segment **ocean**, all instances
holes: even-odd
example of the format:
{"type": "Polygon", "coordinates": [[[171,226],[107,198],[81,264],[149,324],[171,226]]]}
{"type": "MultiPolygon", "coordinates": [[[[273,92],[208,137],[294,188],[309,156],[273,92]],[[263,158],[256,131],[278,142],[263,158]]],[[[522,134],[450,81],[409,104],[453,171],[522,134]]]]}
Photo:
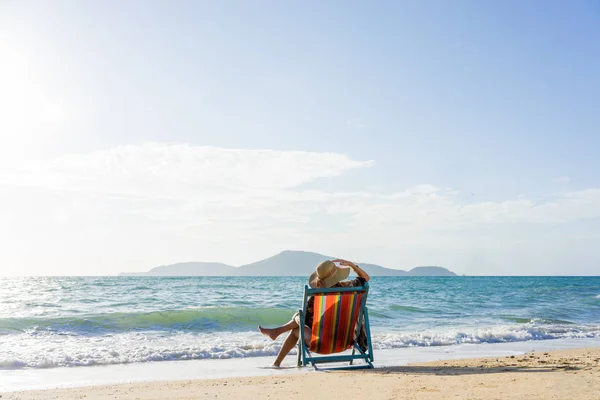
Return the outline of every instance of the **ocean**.
{"type": "MultiPolygon", "coordinates": [[[[285,336],[273,342],[258,332],[257,325],[272,327],[286,322],[301,307],[305,277],[25,277],[21,278],[0,278],[0,370],[31,370],[102,365],[112,365],[184,360],[213,360],[275,356],[285,336]]],[[[372,277],[368,302],[375,356],[378,351],[410,347],[424,348],[486,343],[549,341],[557,339],[600,339],[600,277],[372,277]]]]}

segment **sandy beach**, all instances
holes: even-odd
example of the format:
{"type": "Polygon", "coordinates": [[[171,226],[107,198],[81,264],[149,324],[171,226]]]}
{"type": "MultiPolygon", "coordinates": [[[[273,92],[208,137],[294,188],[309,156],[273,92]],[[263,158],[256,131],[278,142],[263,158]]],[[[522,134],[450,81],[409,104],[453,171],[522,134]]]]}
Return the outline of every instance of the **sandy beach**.
{"type": "Polygon", "coordinates": [[[405,366],[358,371],[346,371],[312,372],[280,376],[243,377],[220,379],[151,382],[33,391],[10,392],[2,394],[2,400],[67,399],[213,399],[282,399],[295,398],[330,399],[360,398],[379,399],[595,399],[600,399],[600,348],[586,348],[546,352],[536,351],[517,356],[463,359],[410,364],[405,366]]]}

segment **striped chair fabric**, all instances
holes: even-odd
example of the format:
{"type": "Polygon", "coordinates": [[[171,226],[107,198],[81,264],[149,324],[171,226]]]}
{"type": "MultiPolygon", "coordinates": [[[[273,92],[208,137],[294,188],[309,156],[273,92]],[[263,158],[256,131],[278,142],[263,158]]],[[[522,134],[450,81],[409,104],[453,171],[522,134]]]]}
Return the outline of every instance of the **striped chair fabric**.
{"type": "Polygon", "coordinates": [[[323,295],[315,294],[314,305],[314,310],[312,332],[309,349],[313,352],[323,354],[329,354],[342,352],[352,347],[355,339],[354,336],[355,329],[363,294],[354,292],[340,292],[342,293],[323,295]]]}

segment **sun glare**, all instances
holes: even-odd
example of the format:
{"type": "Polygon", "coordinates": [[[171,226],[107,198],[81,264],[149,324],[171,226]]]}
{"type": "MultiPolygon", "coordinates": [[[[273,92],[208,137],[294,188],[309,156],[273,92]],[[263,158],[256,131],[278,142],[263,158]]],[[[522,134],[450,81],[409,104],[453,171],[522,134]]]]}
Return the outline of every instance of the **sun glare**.
{"type": "Polygon", "coordinates": [[[41,66],[25,51],[14,46],[9,43],[0,41],[0,135],[3,145],[0,152],[5,156],[10,156],[13,152],[22,150],[32,143],[42,144],[40,140],[50,134],[55,135],[59,127],[67,120],[69,115],[67,103],[59,93],[52,93],[40,73],[41,66]]]}
{"type": "Polygon", "coordinates": [[[43,120],[51,122],[63,122],[67,117],[67,112],[64,101],[61,100],[47,101],[42,107],[40,116],[43,120]]]}

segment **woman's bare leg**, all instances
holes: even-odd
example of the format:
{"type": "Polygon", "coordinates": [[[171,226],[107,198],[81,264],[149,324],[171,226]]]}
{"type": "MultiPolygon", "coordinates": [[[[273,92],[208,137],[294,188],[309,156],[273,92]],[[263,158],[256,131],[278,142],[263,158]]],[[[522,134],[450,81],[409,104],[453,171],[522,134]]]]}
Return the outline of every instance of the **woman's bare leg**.
{"type": "MultiPolygon", "coordinates": [[[[298,341],[299,335],[299,329],[295,327],[290,333],[284,342],[273,364],[274,367],[280,367],[280,365],[283,360],[296,345],[298,341]]],[[[310,338],[311,332],[310,328],[305,326],[304,329],[305,343],[310,343],[310,338]]]]}
{"type": "Polygon", "coordinates": [[[274,328],[264,328],[261,326],[258,327],[259,331],[270,338],[270,339],[274,340],[283,333],[298,328],[298,324],[296,320],[297,319],[293,319],[284,325],[274,328]]]}
{"type": "Polygon", "coordinates": [[[289,322],[284,325],[274,328],[263,328],[262,326],[258,326],[259,331],[273,340],[277,339],[277,337],[286,332],[298,328],[300,324],[299,317],[298,313],[296,313],[293,318],[289,322]]]}

